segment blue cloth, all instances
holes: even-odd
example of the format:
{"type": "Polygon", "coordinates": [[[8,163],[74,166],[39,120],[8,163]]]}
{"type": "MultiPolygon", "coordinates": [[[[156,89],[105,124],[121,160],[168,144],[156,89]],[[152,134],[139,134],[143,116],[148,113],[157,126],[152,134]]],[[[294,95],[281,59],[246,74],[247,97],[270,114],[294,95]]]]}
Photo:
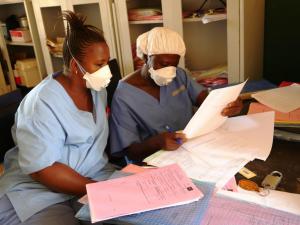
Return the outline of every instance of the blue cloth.
{"type": "Polygon", "coordinates": [[[67,165],[79,173],[83,176],[96,180],[102,180],[107,178],[111,172],[107,165],[108,159],[104,151],[107,142],[108,132],[108,126],[105,108],[106,108],[106,91],[104,90],[99,92],[91,91],[94,104],[94,113],[79,110],[65,90],[52,76],[48,76],[26,96],[20,105],[15,117],[15,122],[12,132],[16,146],[6,154],[4,163],[5,173],[0,179],[0,198],[6,193],[21,221],[24,221],[36,213],[45,208],[56,203],[63,202],[73,197],[69,195],[53,192],[41,184],[31,179],[30,174],[50,166],[55,162],[59,162],[67,165]]]}
{"type": "Polygon", "coordinates": [[[144,91],[123,81],[119,81],[119,84],[116,90],[112,101],[110,121],[110,149],[112,154],[121,155],[122,151],[133,143],[139,143],[153,136],[166,131],[166,126],[167,126],[174,131],[185,129],[184,128],[189,121],[193,114],[193,105],[196,105],[198,96],[205,88],[188,77],[184,70],[180,68],[177,68],[175,78],[169,85],[160,87],[160,102],[155,98],[144,91]]]}

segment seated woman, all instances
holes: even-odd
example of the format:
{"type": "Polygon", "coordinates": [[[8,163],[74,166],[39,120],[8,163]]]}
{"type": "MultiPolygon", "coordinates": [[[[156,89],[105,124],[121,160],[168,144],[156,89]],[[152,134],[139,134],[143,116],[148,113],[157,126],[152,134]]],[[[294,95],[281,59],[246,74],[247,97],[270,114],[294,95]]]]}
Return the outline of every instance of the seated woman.
{"type": "MultiPolygon", "coordinates": [[[[137,55],[144,56],[146,62],[142,68],[125,77],[124,79],[120,81],[113,98],[110,121],[110,145],[111,153],[116,156],[125,156],[133,162],[139,162],[148,156],[161,149],[168,151],[176,150],[180,145],[186,141],[185,134],[176,131],[183,130],[193,115],[193,106],[200,106],[207,95],[207,89],[189,78],[183,69],[177,67],[181,56],[185,54],[185,45],[180,35],[169,29],[162,27],[157,27],[146,33],[139,36],[137,40],[137,55]]],[[[242,107],[242,103],[239,99],[229,104],[221,113],[225,116],[231,116],[239,113],[242,107]]]]}
{"type": "Polygon", "coordinates": [[[104,150],[107,143],[108,131],[108,125],[106,113],[106,87],[110,80],[111,74],[107,64],[109,59],[109,50],[101,31],[91,25],[85,25],[85,18],[70,12],[64,12],[63,17],[67,22],[67,33],[63,47],[64,71],[49,76],[38,85],[23,99],[16,113],[14,126],[12,132],[16,146],[6,154],[4,163],[5,173],[0,179],[0,225],[15,225],[19,224],[34,225],[70,225],[81,224],[74,216],[75,212],[73,198],[83,196],[86,192],[86,184],[107,179],[115,169],[109,164],[104,150]]]}

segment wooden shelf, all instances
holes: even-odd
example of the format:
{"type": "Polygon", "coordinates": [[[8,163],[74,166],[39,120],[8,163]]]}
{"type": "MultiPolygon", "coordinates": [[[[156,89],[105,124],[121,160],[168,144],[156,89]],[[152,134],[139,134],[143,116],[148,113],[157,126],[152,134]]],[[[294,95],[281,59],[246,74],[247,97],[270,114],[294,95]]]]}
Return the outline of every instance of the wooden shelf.
{"type": "Polygon", "coordinates": [[[6,41],[7,45],[22,46],[33,46],[33,42],[18,42],[6,41]]]}
{"type": "Polygon", "coordinates": [[[23,0],[1,0],[0,5],[11,4],[19,3],[23,3],[25,1],[23,0]]]}
{"type": "MultiPolygon", "coordinates": [[[[194,18],[185,18],[184,17],[183,22],[202,22],[202,18],[204,17],[196,17],[194,18]]],[[[222,19],[221,19],[209,22],[210,23],[212,23],[226,20],[226,18],[222,19]]]]}
{"type": "Polygon", "coordinates": [[[138,21],[129,21],[129,24],[162,24],[163,22],[163,20],[142,20],[138,21]]]}
{"type": "Polygon", "coordinates": [[[202,22],[202,17],[196,17],[192,18],[185,18],[184,17],[183,22],[202,22]]]}

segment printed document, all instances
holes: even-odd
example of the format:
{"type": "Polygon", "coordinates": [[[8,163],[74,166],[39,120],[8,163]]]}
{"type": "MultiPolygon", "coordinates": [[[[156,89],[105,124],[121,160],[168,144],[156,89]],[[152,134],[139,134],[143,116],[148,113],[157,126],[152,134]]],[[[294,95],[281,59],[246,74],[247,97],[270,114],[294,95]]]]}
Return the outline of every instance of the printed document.
{"type": "Polygon", "coordinates": [[[206,134],[214,130],[223,124],[227,119],[227,117],[222,116],[221,113],[228,103],[235,101],[238,97],[246,82],[236,85],[218,89],[211,91],[187,125],[183,131],[186,135],[187,138],[193,138],[201,135],[206,134]]]}
{"type": "Polygon", "coordinates": [[[211,133],[192,139],[184,144],[175,151],[160,151],[150,156],[144,160],[147,164],[160,167],[175,163],[179,164],[187,174],[191,178],[203,181],[214,182],[219,189],[224,186],[230,178],[236,174],[242,167],[255,158],[266,160],[271,150],[273,140],[274,122],[274,112],[261,113],[236,117],[230,118],[220,127],[211,133]]]}
{"type": "Polygon", "coordinates": [[[168,166],[151,170],[125,177],[89,184],[87,184],[87,192],[92,222],[101,221],[121,216],[172,206],[185,204],[196,201],[203,197],[202,192],[198,189],[177,164],[173,164],[168,166]]]}

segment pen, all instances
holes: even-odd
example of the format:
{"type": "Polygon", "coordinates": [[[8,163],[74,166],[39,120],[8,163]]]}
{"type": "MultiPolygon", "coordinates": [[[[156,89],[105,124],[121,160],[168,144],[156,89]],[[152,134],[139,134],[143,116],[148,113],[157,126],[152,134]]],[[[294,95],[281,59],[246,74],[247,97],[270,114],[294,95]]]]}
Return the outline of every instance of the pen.
{"type": "MultiPolygon", "coordinates": [[[[177,144],[181,145],[182,143],[182,139],[181,138],[177,138],[175,139],[177,144]]],[[[171,128],[167,125],[166,124],[165,129],[168,130],[166,131],[170,133],[173,132],[171,128]]]]}

